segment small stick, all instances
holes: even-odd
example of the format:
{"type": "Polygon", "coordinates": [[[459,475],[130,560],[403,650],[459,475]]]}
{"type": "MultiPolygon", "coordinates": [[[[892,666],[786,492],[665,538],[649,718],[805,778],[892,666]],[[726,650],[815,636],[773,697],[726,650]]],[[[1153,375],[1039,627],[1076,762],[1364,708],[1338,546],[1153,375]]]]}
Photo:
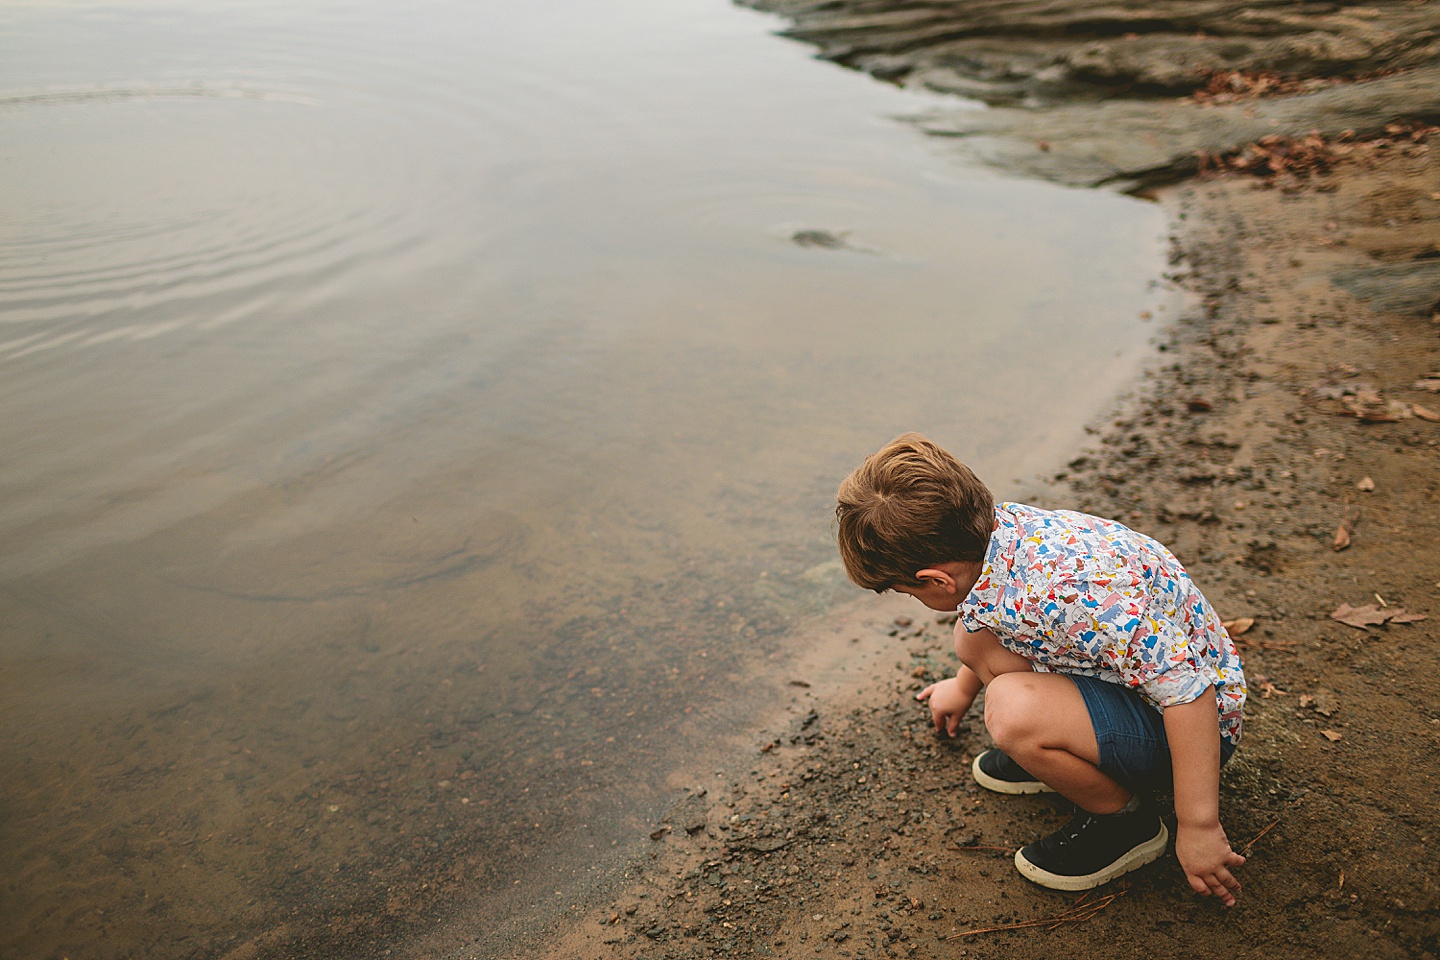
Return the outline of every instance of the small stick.
{"type": "Polygon", "coordinates": [[[1016,849],[997,846],[974,845],[966,846],[957,844],[955,848],[960,851],[993,851],[1013,855],[1016,849]]]}
{"type": "Polygon", "coordinates": [[[1243,856],[1247,855],[1252,846],[1270,831],[1274,827],[1281,821],[1278,819],[1263,829],[1241,849],[1240,854],[1243,856]]]}
{"type": "Polygon", "coordinates": [[[1053,929],[1065,923],[1081,922],[1092,918],[1100,913],[1112,902],[1127,891],[1123,890],[1108,895],[1090,903],[1083,903],[1088,893],[1069,909],[1055,916],[1034,920],[974,929],[945,937],[948,942],[979,934],[1015,930],[1043,926],[1053,929]]]}

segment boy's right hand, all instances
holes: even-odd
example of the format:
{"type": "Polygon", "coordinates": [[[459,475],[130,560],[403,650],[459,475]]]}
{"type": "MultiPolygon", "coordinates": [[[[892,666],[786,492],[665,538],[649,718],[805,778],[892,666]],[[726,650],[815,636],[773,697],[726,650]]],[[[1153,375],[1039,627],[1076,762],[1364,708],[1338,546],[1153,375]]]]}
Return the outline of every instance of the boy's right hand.
{"type": "Polygon", "coordinates": [[[974,702],[975,694],[965,690],[958,676],[932,684],[921,691],[916,695],[917,700],[928,701],[932,716],[937,732],[944,730],[948,736],[955,736],[964,715],[974,702]]]}

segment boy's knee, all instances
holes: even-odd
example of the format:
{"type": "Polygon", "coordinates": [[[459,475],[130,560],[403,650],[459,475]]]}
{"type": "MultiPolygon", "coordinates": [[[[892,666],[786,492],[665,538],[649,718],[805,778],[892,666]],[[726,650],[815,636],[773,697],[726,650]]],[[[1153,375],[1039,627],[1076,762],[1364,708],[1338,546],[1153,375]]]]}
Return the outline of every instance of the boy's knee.
{"type": "Polygon", "coordinates": [[[1009,673],[996,676],[986,688],[984,713],[986,726],[995,742],[1003,748],[1031,739],[1037,733],[1035,720],[1038,712],[1032,674],[1009,673]]]}

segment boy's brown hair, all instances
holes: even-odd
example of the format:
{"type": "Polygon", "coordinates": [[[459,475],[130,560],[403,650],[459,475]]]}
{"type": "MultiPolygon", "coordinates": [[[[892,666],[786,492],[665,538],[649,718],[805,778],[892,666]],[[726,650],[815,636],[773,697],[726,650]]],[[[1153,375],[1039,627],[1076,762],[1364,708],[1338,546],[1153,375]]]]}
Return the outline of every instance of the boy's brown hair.
{"type": "Polygon", "coordinates": [[[919,433],[905,433],[891,441],[848,476],[837,489],[838,544],[847,575],[857,585],[880,592],[897,585],[920,586],[915,573],[939,563],[958,561],[973,562],[983,560],[994,524],[994,500],[988,488],[963,464],[919,433]]]}

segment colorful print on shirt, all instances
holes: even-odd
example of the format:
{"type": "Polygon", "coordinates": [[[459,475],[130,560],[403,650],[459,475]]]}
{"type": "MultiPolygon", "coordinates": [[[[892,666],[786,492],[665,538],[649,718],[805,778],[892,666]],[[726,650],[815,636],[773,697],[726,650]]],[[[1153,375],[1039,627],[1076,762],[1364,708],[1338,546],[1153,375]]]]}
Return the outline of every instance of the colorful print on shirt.
{"type": "Polygon", "coordinates": [[[1232,744],[1239,744],[1246,689],[1241,659],[1219,618],[1176,558],[1162,544],[1119,523],[1071,511],[1051,511],[1009,502],[996,506],[997,521],[977,583],[958,610],[968,630],[991,629],[1003,645],[1031,661],[1037,671],[1087,675],[1133,688],[1157,709],[1195,700],[1209,685],[1215,689],[1221,734],[1232,744]]]}

